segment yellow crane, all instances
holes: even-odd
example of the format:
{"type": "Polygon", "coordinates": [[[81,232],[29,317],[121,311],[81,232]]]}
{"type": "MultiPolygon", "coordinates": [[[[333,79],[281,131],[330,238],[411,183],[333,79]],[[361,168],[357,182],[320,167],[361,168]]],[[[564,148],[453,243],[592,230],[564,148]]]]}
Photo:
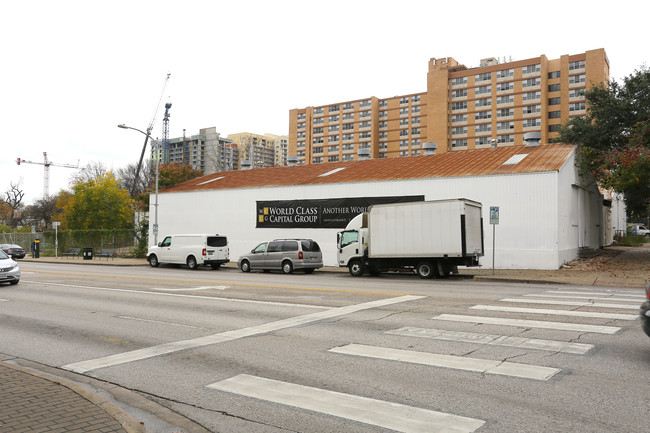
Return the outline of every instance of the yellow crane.
{"type": "Polygon", "coordinates": [[[68,164],[58,164],[53,162],[49,160],[47,156],[47,152],[43,152],[44,162],[38,162],[26,160],[21,158],[17,158],[17,165],[25,164],[29,164],[44,165],[44,179],[43,194],[43,198],[47,198],[49,195],[49,170],[50,166],[62,167],[76,169],[80,169],[78,160],[76,165],[68,164]]]}

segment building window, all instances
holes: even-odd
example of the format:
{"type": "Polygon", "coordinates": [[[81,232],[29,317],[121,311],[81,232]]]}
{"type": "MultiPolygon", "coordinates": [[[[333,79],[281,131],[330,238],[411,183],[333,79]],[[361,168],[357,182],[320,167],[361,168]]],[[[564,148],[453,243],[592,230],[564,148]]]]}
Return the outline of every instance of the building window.
{"type": "Polygon", "coordinates": [[[569,111],[581,111],[586,109],[586,102],[576,102],[578,103],[573,103],[569,104],[569,111]]]}
{"type": "Polygon", "coordinates": [[[354,134],[343,134],[342,138],[344,142],[345,141],[354,140],[354,134]]]}
{"type": "Polygon", "coordinates": [[[369,121],[364,121],[360,123],[359,127],[362,128],[370,128],[371,126],[371,122],[369,121]]]}
{"type": "Polygon", "coordinates": [[[347,151],[354,150],[354,144],[345,144],[342,146],[342,150],[344,151],[347,151]]]}
{"type": "Polygon", "coordinates": [[[581,61],[583,60],[579,61],[569,62],[569,69],[570,71],[578,69],[584,69],[585,67],[585,61],[581,61]]]}
{"type": "Polygon", "coordinates": [[[339,116],[337,115],[333,115],[335,116],[330,116],[328,120],[330,122],[338,122],[339,120],[339,116]]]}
{"type": "Polygon", "coordinates": [[[400,140],[400,147],[408,147],[409,143],[408,140],[400,140]]]}
{"type": "Polygon", "coordinates": [[[354,103],[346,103],[345,105],[344,103],[343,110],[345,110],[354,109],[355,107],[354,103]]]}
{"type": "Polygon", "coordinates": [[[323,153],[323,147],[313,147],[313,152],[314,154],[323,153]]]}
{"type": "Polygon", "coordinates": [[[323,158],[321,157],[314,157],[312,160],[313,163],[321,163],[323,162],[323,158]]]}
{"type": "Polygon", "coordinates": [[[382,139],[387,139],[387,132],[380,132],[379,134],[379,138],[382,139]]]}
{"type": "Polygon", "coordinates": [[[420,102],[420,97],[421,99],[420,95],[414,95],[411,97],[411,101],[412,103],[416,103],[420,102]]]}
{"type": "Polygon", "coordinates": [[[315,115],[322,114],[323,114],[324,110],[324,108],[322,107],[318,107],[320,108],[316,108],[314,109],[314,113],[315,115]]]}
{"type": "Polygon", "coordinates": [[[454,110],[467,109],[467,101],[462,101],[460,102],[453,102],[451,105],[452,111],[454,110]]]}
{"type": "Polygon", "coordinates": [[[523,126],[524,128],[535,127],[541,126],[541,120],[540,118],[536,118],[534,119],[524,119],[523,122],[523,126]]]}
{"type": "Polygon", "coordinates": [[[527,79],[522,81],[522,87],[532,87],[541,85],[541,79],[539,78],[530,78],[532,79],[527,79]]]}
{"type": "Polygon", "coordinates": [[[328,127],[328,132],[338,132],[339,130],[339,125],[332,125],[328,127]]]}
{"type": "Polygon", "coordinates": [[[299,113],[298,116],[298,120],[302,120],[306,119],[306,113],[299,113]]]}
{"type": "Polygon", "coordinates": [[[384,152],[379,154],[379,158],[387,158],[387,153],[384,152]]]}
{"type": "Polygon", "coordinates": [[[584,74],[579,74],[581,75],[577,75],[569,76],[569,84],[582,83],[584,83],[586,80],[586,75],[584,74]]]}
{"type": "Polygon", "coordinates": [[[504,117],[514,116],[514,109],[508,108],[506,109],[501,109],[497,110],[497,118],[504,117]]]}
{"type": "Polygon", "coordinates": [[[409,156],[409,151],[407,150],[403,151],[400,151],[399,155],[400,157],[405,156],[409,156]]]}
{"type": "Polygon", "coordinates": [[[370,107],[371,105],[371,100],[364,100],[366,101],[361,101],[359,105],[361,107],[359,108],[370,107]]]}
{"type": "Polygon", "coordinates": [[[305,152],[304,150],[302,151],[298,151],[297,154],[298,157],[303,157],[305,156],[305,152]]]}
{"type": "Polygon", "coordinates": [[[411,119],[412,123],[413,124],[419,124],[420,122],[420,117],[414,117],[411,119]]]}
{"type": "Polygon", "coordinates": [[[511,134],[507,134],[509,135],[503,135],[497,136],[497,142],[500,143],[514,143],[515,139],[515,136],[511,134]]]}
{"type": "Polygon", "coordinates": [[[554,124],[552,125],[548,125],[548,132],[556,132],[560,130],[561,126],[560,124],[554,124]]]}
{"type": "Polygon", "coordinates": [[[513,90],[514,88],[514,82],[505,82],[497,84],[497,91],[504,91],[513,90]]]}
{"type": "Polygon", "coordinates": [[[484,124],[476,125],[475,127],[475,131],[476,133],[491,132],[491,123],[487,123],[489,124],[484,124]]]}
{"type": "Polygon", "coordinates": [[[541,68],[541,65],[539,64],[535,64],[537,65],[530,65],[522,67],[522,74],[528,74],[540,72],[541,68]]]}
{"type": "Polygon", "coordinates": [[[354,156],[351,154],[345,154],[347,155],[343,155],[342,160],[343,161],[348,161],[353,160],[354,156]]]}
{"type": "Polygon", "coordinates": [[[484,98],[482,99],[477,99],[475,102],[475,107],[482,107],[491,106],[491,98],[484,98]]]}
{"type": "Polygon", "coordinates": [[[420,128],[412,128],[411,133],[413,135],[419,135],[420,133],[420,128]]]}
{"type": "Polygon", "coordinates": [[[400,119],[400,126],[408,126],[409,124],[409,118],[402,118],[404,119],[400,119]]]}
{"type": "Polygon", "coordinates": [[[387,116],[387,111],[380,111],[379,113],[379,117],[382,118],[387,118],[388,114],[387,116]]]}
{"type": "Polygon", "coordinates": [[[514,129],[514,123],[513,121],[510,121],[506,122],[498,122],[497,125],[497,130],[507,130],[514,129]]]}
{"type": "Polygon", "coordinates": [[[371,132],[367,131],[363,132],[362,131],[359,135],[359,139],[371,138],[371,132]]]}
{"type": "Polygon", "coordinates": [[[314,134],[322,134],[324,131],[323,127],[317,127],[319,128],[314,128],[313,133],[314,134]]]}
{"type": "Polygon", "coordinates": [[[406,108],[401,108],[400,111],[400,115],[408,115],[409,109],[408,111],[408,107],[404,107],[406,108]]]}
{"type": "Polygon", "coordinates": [[[463,147],[467,147],[467,139],[456,139],[452,140],[452,148],[463,147]]]}
{"type": "Polygon", "coordinates": [[[541,99],[541,92],[537,91],[538,92],[528,92],[523,94],[522,97],[522,98],[524,101],[531,100],[541,99]]]}
{"type": "Polygon", "coordinates": [[[379,143],[379,149],[387,149],[387,143],[385,142],[381,142],[383,143],[379,143]]]}
{"type": "Polygon", "coordinates": [[[333,146],[329,146],[328,149],[328,153],[338,153],[339,149],[339,146],[337,145],[333,146]]]}
{"type": "Polygon", "coordinates": [[[400,136],[408,136],[408,129],[403,129],[401,130],[400,131],[400,136]]]}
{"type": "Polygon", "coordinates": [[[548,73],[548,78],[550,79],[554,79],[562,77],[560,71],[553,71],[548,73]]]}
{"type": "Polygon", "coordinates": [[[579,88],[581,89],[571,89],[569,92],[569,98],[584,98],[585,93],[585,89],[583,88],[579,88]]]}
{"type": "Polygon", "coordinates": [[[552,111],[548,112],[548,118],[550,119],[561,118],[561,111],[552,111]]]}
{"type": "Polygon", "coordinates": [[[514,76],[514,69],[510,68],[512,69],[508,69],[497,71],[496,75],[497,77],[498,78],[503,78],[510,77],[514,76]]]}
{"type": "Polygon", "coordinates": [[[502,104],[506,104],[515,102],[514,101],[514,95],[504,95],[502,96],[498,96],[497,99],[497,105],[502,104]]]}
{"type": "Polygon", "coordinates": [[[463,126],[464,127],[456,127],[452,128],[452,135],[466,135],[467,133],[467,127],[463,126]]]}
{"type": "Polygon", "coordinates": [[[343,128],[341,128],[345,131],[346,130],[354,130],[354,124],[352,123],[345,123],[347,124],[343,124],[343,128]]]}
{"type": "Polygon", "coordinates": [[[462,122],[466,122],[468,119],[468,118],[467,114],[458,114],[452,116],[452,123],[462,122]]]}
{"type": "Polygon", "coordinates": [[[400,100],[400,104],[408,104],[409,100],[409,98],[407,97],[401,97],[400,100]]]}
{"type": "Polygon", "coordinates": [[[370,117],[371,115],[371,111],[369,110],[365,110],[367,111],[362,111],[360,114],[360,116],[361,118],[366,117],[370,117]]]}
{"type": "Polygon", "coordinates": [[[411,110],[412,113],[415,114],[420,113],[421,109],[421,107],[419,106],[413,106],[411,110]]]}
{"type": "Polygon", "coordinates": [[[343,120],[354,120],[354,113],[347,113],[343,115],[343,120]]]}
{"type": "Polygon", "coordinates": [[[330,135],[328,138],[328,143],[338,142],[339,140],[339,136],[337,135],[330,135]]]}
{"type": "Polygon", "coordinates": [[[491,80],[491,73],[487,72],[489,73],[483,73],[475,75],[475,81],[486,81],[491,80]]]}
{"type": "Polygon", "coordinates": [[[297,129],[304,129],[306,127],[306,123],[304,122],[299,122],[297,125],[297,129]]]}
{"type": "Polygon", "coordinates": [[[411,147],[414,148],[419,148],[421,144],[421,140],[419,139],[415,139],[411,140],[411,147]]]}
{"type": "Polygon", "coordinates": [[[297,147],[299,148],[303,148],[305,147],[305,143],[304,141],[301,141],[297,142],[297,147]]]}
{"type": "Polygon", "coordinates": [[[560,105],[561,103],[561,99],[560,97],[557,97],[553,98],[549,98],[548,101],[548,105],[560,105]]]}
{"type": "Polygon", "coordinates": [[[561,89],[561,85],[559,84],[552,84],[548,86],[548,90],[549,92],[553,92],[560,91],[561,89]]]}
{"type": "Polygon", "coordinates": [[[482,94],[491,93],[491,86],[489,85],[485,85],[487,86],[480,86],[475,88],[475,94],[477,95],[482,94]]]}
{"type": "Polygon", "coordinates": [[[459,77],[451,80],[452,87],[453,86],[462,85],[466,85],[467,83],[467,77],[459,77]]]}
{"type": "Polygon", "coordinates": [[[380,130],[382,128],[387,128],[388,124],[388,122],[386,121],[382,121],[380,123],[379,121],[379,126],[380,130]]]}
{"type": "Polygon", "coordinates": [[[465,97],[467,96],[467,89],[459,89],[461,90],[456,90],[452,91],[452,98],[456,98],[465,97]]]}
{"type": "Polygon", "coordinates": [[[337,155],[331,155],[333,156],[328,156],[328,162],[338,162],[339,160],[339,156],[337,155]]]}
{"type": "Polygon", "coordinates": [[[485,136],[487,137],[479,137],[475,138],[475,146],[485,145],[490,143],[491,137],[489,136],[485,136]]]}
{"type": "Polygon", "coordinates": [[[541,112],[541,105],[531,105],[527,106],[524,106],[523,109],[523,114],[526,114],[537,113],[541,112]]]}
{"type": "Polygon", "coordinates": [[[313,124],[315,125],[322,124],[324,123],[324,119],[322,118],[316,118],[313,120],[313,124]]]}
{"type": "Polygon", "coordinates": [[[379,106],[380,108],[385,107],[387,107],[388,103],[386,100],[383,100],[379,102],[379,106]]]}
{"type": "Polygon", "coordinates": [[[476,112],[475,115],[475,120],[490,119],[491,119],[491,111],[482,111],[480,112],[476,112]]]}
{"type": "Polygon", "coordinates": [[[339,105],[331,105],[329,108],[329,113],[338,112],[339,110],[339,105]]]}

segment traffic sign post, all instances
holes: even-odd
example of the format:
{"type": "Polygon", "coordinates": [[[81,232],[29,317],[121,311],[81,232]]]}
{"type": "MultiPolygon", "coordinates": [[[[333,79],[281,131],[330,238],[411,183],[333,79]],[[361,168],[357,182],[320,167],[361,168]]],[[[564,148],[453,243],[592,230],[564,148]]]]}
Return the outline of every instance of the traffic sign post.
{"type": "Polygon", "coordinates": [[[60,224],[60,222],[55,221],[51,223],[53,224],[52,225],[55,230],[55,258],[58,259],[58,227],[60,224]]]}
{"type": "Polygon", "coordinates": [[[492,266],[492,275],[494,275],[495,265],[495,228],[497,224],[499,224],[499,206],[490,206],[490,223],[493,227],[493,252],[492,257],[493,255],[492,266]]]}

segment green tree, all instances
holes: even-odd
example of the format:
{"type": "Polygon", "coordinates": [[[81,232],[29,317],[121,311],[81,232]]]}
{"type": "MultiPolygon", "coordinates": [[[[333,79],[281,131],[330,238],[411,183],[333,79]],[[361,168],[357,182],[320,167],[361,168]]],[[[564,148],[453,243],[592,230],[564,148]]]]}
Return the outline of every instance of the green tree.
{"type": "MultiPolygon", "coordinates": [[[[167,188],[184,182],[204,175],[201,171],[192,169],[190,166],[179,163],[170,163],[159,166],[159,189],[167,188]]],[[[153,180],[155,181],[155,176],[153,180]]]]}
{"type": "Polygon", "coordinates": [[[646,219],[650,210],[650,71],[645,66],[623,80],[622,84],[612,80],[609,85],[599,84],[586,91],[585,95],[588,105],[587,116],[573,118],[562,126],[558,137],[553,141],[580,144],[577,163],[582,174],[591,174],[599,185],[624,194],[629,217],[646,219]]]}
{"type": "Polygon", "coordinates": [[[120,189],[118,183],[112,173],[108,172],[101,175],[96,178],[76,183],[72,188],[73,194],[64,200],[63,214],[64,224],[68,229],[120,229],[133,227],[133,211],[132,200],[126,190],[120,189]]]}

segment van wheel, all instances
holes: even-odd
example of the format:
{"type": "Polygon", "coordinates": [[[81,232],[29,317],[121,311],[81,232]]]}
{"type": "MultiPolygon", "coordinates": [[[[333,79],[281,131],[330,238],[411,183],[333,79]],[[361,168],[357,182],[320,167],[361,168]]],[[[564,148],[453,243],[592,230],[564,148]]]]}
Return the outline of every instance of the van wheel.
{"type": "Polygon", "coordinates": [[[353,261],[349,263],[349,271],[352,276],[358,277],[363,275],[365,269],[363,263],[359,260],[353,260],[353,261]]]}
{"type": "Polygon", "coordinates": [[[288,260],[285,260],[282,264],[282,270],[284,274],[291,274],[293,271],[293,267],[292,263],[288,260]]]}
{"type": "Polygon", "coordinates": [[[189,256],[187,259],[186,263],[189,269],[191,270],[195,270],[198,268],[198,264],[196,258],[193,256],[189,256]]]}
{"type": "Polygon", "coordinates": [[[151,267],[157,267],[159,266],[159,262],[156,255],[155,254],[151,254],[153,255],[150,255],[148,261],[151,267]]]}
{"type": "Polygon", "coordinates": [[[242,272],[250,272],[250,265],[248,261],[247,260],[243,260],[241,263],[241,268],[242,272]]]}
{"type": "Polygon", "coordinates": [[[431,262],[421,262],[417,264],[416,268],[416,272],[419,277],[424,279],[428,279],[432,278],[434,274],[434,270],[433,266],[431,262]]]}

